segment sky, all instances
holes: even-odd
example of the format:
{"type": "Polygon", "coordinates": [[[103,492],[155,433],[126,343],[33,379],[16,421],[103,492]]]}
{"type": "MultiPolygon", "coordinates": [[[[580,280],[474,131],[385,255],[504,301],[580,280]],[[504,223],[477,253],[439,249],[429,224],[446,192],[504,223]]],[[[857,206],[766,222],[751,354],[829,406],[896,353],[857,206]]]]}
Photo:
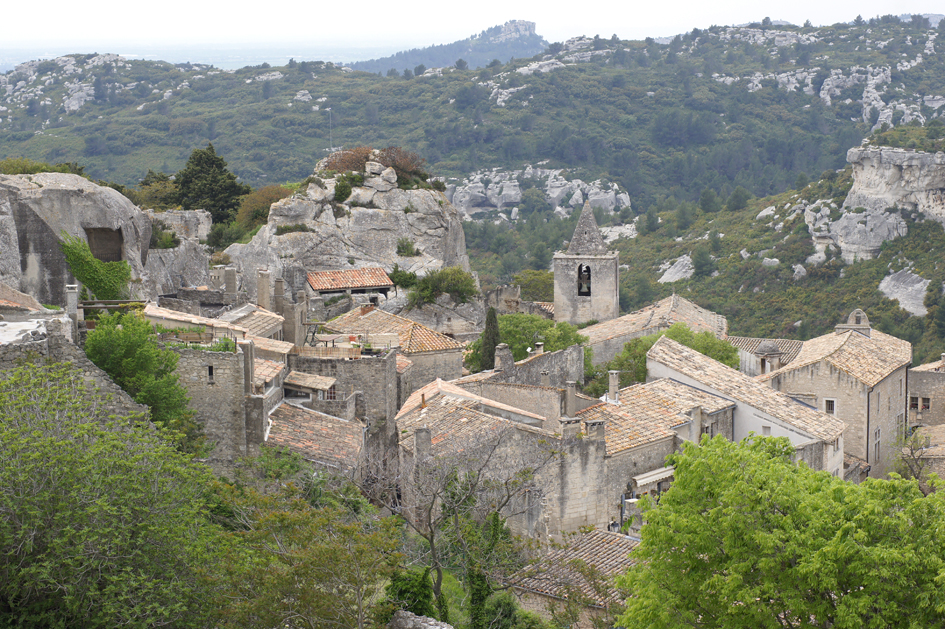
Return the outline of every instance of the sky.
{"type": "Polygon", "coordinates": [[[0,57],[7,61],[19,54],[31,55],[19,61],[74,52],[106,52],[153,57],[157,52],[184,49],[198,58],[202,49],[272,48],[284,51],[298,49],[297,59],[314,59],[311,52],[337,50],[337,60],[383,56],[399,50],[453,42],[514,18],[536,22],[538,34],[553,42],[580,35],[617,35],[624,40],[668,36],[714,25],[742,24],[768,17],[800,24],[809,19],[815,26],[851,20],[859,14],[866,18],[889,13],[945,13],[945,5],[927,0],[874,1],[775,0],[764,4],[753,0],[677,0],[671,3],[634,0],[588,0],[558,4],[547,0],[479,0],[473,4],[440,0],[330,2],[271,0],[262,3],[237,0],[226,4],[201,0],[167,0],[157,3],[129,3],[125,0],[47,0],[40,5],[13,1],[3,9],[4,23],[18,27],[4,29],[0,45],[0,57]]]}

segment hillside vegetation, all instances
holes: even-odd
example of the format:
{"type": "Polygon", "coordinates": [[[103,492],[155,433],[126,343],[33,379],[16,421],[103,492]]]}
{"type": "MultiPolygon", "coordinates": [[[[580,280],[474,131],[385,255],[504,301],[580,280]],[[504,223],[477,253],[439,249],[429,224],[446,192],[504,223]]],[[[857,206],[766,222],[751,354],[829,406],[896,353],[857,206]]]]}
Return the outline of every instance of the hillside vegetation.
{"type": "Polygon", "coordinates": [[[903,22],[892,16],[855,25],[697,29],[664,43],[589,36],[550,45],[545,54],[473,70],[448,67],[421,77],[388,76],[352,71],[317,61],[293,62],[278,68],[263,66],[224,71],[203,65],[124,60],[114,55],[78,55],[24,64],[0,78],[4,110],[0,112],[0,157],[23,156],[52,163],[81,162],[94,177],[134,185],[150,170],[172,172],[181,168],[193,149],[212,141],[240,178],[253,186],[303,179],[329,146],[405,146],[423,155],[436,175],[458,176],[486,166],[520,167],[525,162],[545,161],[549,167],[568,167],[587,180],[602,178],[622,184],[639,208],[664,195],[694,201],[707,186],[727,197],[739,184],[757,196],[787,190],[800,176],[843,167],[845,152],[887,116],[892,124],[938,113],[923,98],[942,92],[945,69],[934,43],[937,32],[921,21],[903,22]]]}

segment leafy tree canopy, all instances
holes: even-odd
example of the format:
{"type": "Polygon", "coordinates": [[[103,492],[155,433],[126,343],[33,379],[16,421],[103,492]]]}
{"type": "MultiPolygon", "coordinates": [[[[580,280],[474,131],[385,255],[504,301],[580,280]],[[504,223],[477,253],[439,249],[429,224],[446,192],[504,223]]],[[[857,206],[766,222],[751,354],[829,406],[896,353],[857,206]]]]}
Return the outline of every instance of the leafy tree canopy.
{"type": "Polygon", "coordinates": [[[945,542],[939,532],[945,524],[945,503],[940,493],[924,497],[915,482],[895,477],[856,485],[792,462],[793,448],[785,438],[751,438],[736,444],[720,437],[697,444],[688,443],[672,458],[676,480],[657,505],[644,506],[646,522],[632,568],[617,581],[630,595],[620,626],[664,628],[687,626],[738,628],[825,627],[856,629],[863,627],[923,627],[940,625],[945,609],[945,593],[940,584],[945,565],[945,542]]]}
{"type": "MultiPolygon", "coordinates": [[[[537,342],[544,342],[544,351],[549,352],[561,350],[576,344],[587,343],[587,337],[581,335],[576,327],[565,322],[556,322],[536,315],[515,313],[498,316],[500,341],[508,345],[516,362],[527,357],[529,348],[534,348],[537,342]]],[[[474,372],[485,368],[482,364],[482,340],[481,338],[470,345],[465,361],[468,368],[474,372]]]]}
{"type": "Polygon", "coordinates": [[[0,372],[0,497],[0,617],[4,626],[105,627],[204,626],[215,602],[205,575],[220,563],[219,550],[226,545],[220,530],[204,518],[204,496],[210,472],[162,442],[158,433],[127,418],[104,420],[109,411],[101,407],[102,394],[88,385],[79,371],[63,364],[0,372]]]}
{"type": "Polygon", "coordinates": [[[447,294],[457,303],[466,303],[470,297],[478,294],[475,280],[471,274],[458,267],[447,267],[439,270],[433,271],[418,280],[408,295],[408,304],[410,308],[421,308],[425,304],[433,303],[440,295],[447,294]]]}
{"type": "Polygon", "coordinates": [[[204,209],[209,211],[215,223],[228,221],[239,205],[241,197],[251,192],[251,188],[238,182],[236,176],[228,170],[225,160],[216,154],[212,143],[208,143],[207,148],[194,150],[184,168],[177,173],[175,180],[177,188],[177,200],[184,209],[204,209]]]}

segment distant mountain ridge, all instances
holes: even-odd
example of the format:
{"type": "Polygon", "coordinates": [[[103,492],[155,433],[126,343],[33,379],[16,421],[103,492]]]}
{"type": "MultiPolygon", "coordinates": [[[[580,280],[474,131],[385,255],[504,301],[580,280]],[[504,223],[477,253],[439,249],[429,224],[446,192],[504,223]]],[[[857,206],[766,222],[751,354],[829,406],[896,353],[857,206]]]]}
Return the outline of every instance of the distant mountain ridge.
{"type": "Polygon", "coordinates": [[[536,33],[536,23],[522,20],[511,20],[504,24],[495,26],[469,38],[452,43],[402,51],[388,57],[352,63],[346,66],[355,70],[386,74],[392,69],[401,74],[406,69],[412,72],[420,65],[430,68],[453,66],[458,59],[466,61],[470,70],[486,66],[496,58],[504,63],[513,58],[531,57],[543,51],[548,44],[546,40],[536,33]]]}

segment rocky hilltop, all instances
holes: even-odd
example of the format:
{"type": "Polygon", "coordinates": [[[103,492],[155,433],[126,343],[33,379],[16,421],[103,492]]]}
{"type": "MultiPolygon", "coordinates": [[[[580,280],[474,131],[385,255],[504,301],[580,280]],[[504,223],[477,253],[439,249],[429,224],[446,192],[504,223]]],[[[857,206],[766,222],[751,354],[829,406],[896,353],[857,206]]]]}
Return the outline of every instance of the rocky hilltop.
{"type": "Polygon", "coordinates": [[[315,177],[304,191],[273,204],[268,220],[249,243],[232,245],[225,251],[242,275],[245,289],[255,296],[255,268],[269,268],[275,277],[284,277],[294,292],[305,289],[307,271],[380,266],[390,271],[396,263],[403,269],[421,274],[447,266],[458,266],[469,270],[461,217],[443,193],[429,189],[398,189],[395,171],[376,162],[367,162],[363,183],[352,188],[349,196],[340,202],[335,199],[340,176],[322,179],[315,177]],[[416,251],[416,255],[406,255],[408,243],[416,251]]]}
{"type": "Polygon", "coordinates": [[[853,168],[854,183],[842,207],[850,209],[861,207],[869,210],[880,211],[893,207],[920,212],[945,224],[945,153],[926,153],[905,149],[882,147],[858,147],[848,150],[847,159],[853,168]]]}

